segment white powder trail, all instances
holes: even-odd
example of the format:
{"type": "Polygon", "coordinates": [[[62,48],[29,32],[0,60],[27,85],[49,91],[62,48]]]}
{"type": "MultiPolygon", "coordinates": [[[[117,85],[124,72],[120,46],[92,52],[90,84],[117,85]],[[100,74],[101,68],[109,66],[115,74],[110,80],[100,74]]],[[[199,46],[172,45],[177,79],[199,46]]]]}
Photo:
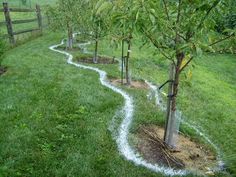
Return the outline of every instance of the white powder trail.
{"type": "MultiPolygon", "coordinates": [[[[119,131],[118,136],[116,140],[118,147],[119,151],[127,160],[131,161],[135,164],[138,165],[143,166],[155,172],[161,173],[168,176],[172,176],[177,175],[182,176],[190,173],[185,170],[177,170],[170,168],[163,167],[156,164],[155,165],[147,162],[141,157],[137,154],[135,152],[129,144],[128,139],[129,129],[131,125],[133,118],[134,106],[132,97],[127,94],[126,92],[121,89],[110,84],[107,80],[107,73],[104,71],[97,68],[84,65],[73,62],[73,56],[65,51],[61,51],[57,49],[58,47],[64,45],[65,41],[66,40],[61,40],[63,41],[59,44],[49,47],[50,50],[63,54],[67,56],[67,63],[83,69],[86,69],[91,70],[97,72],[100,76],[100,81],[102,85],[107,87],[108,88],[121,95],[125,99],[125,103],[123,109],[124,114],[124,118],[119,129],[119,131]]],[[[80,46],[85,46],[91,43],[83,43],[85,44],[80,44],[80,46]]]]}

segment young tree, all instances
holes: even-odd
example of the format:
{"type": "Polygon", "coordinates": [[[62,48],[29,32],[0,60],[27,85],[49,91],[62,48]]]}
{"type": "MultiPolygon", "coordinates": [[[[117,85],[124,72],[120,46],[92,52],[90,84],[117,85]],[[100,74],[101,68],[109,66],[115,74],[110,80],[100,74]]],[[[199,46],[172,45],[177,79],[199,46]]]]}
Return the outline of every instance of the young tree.
{"type": "Polygon", "coordinates": [[[134,31],[135,33],[136,21],[137,23],[136,16],[136,10],[138,10],[133,7],[135,1],[129,0],[125,1],[119,0],[113,2],[113,7],[112,11],[113,13],[111,18],[111,22],[113,30],[112,31],[114,38],[122,41],[122,58],[121,56],[122,62],[121,76],[122,84],[123,84],[124,67],[125,65],[125,70],[126,76],[125,74],[126,82],[129,86],[131,81],[130,75],[130,71],[129,62],[131,55],[131,51],[133,36],[134,31]],[[125,50],[124,52],[124,47],[125,41],[127,44],[127,54],[128,55],[124,56],[125,50]]]}
{"type": "Polygon", "coordinates": [[[90,0],[88,4],[87,9],[86,17],[83,22],[86,30],[85,30],[87,34],[91,39],[95,41],[95,45],[93,61],[95,63],[99,62],[98,61],[98,50],[99,40],[100,40],[108,34],[108,24],[109,10],[112,4],[108,1],[104,0],[98,0],[100,1],[94,0],[90,0]]]}
{"type": "Polygon", "coordinates": [[[47,9],[47,15],[50,19],[50,25],[54,30],[58,30],[58,29],[67,31],[68,40],[67,41],[67,47],[70,49],[74,48],[73,47],[73,32],[76,22],[76,15],[79,10],[81,10],[82,9],[78,9],[78,4],[80,4],[80,1],[76,0],[58,0],[56,6],[49,6],[47,9]]]}
{"type": "Polygon", "coordinates": [[[79,2],[75,4],[77,8],[77,10],[74,15],[75,23],[74,27],[76,32],[79,32],[80,34],[79,36],[80,40],[82,35],[85,39],[88,36],[89,32],[89,30],[87,26],[88,20],[90,17],[91,19],[91,11],[93,10],[90,4],[92,2],[89,0],[80,0],[79,2]]]}
{"type": "Polygon", "coordinates": [[[169,89],[167,111],[167,116],[164,141],[172,148],[176,146],[174,138],[176,121],[176,104],[180,81],[180,75],[191,62],[196,55],[201,55],[203,49],[212,50],[214,45],[230,38],[235,38],[235,30],[228,30],[226,35],[222,37],[220,35],[219,39],[213,39],[210,43],[209,37],[211,33],[215,33],[216,22],[213,17],[218,16],[223,13],[227,9],[223,0],[208,0],[204,1],[196,0],[163,0],[159,1],[153,0],[148,1],[136,0],[134,6],[138,6],[139,10],[137,14],[139,29],[142,33],[156,48],[164,57],[171,61],[172,65],[170,70],[169,89]]]}

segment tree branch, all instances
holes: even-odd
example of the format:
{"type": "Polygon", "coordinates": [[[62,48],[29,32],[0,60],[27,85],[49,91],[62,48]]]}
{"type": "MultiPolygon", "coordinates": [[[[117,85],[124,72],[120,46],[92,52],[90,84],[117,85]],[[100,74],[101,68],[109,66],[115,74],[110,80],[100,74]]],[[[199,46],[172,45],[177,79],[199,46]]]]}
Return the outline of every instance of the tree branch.
{"type": "MultiPolygon", "coordinates": [[[[181,2],[183,1],[179,0],[178,3],[178,12],[176,21],[175,34],[176,32],[175,39],[175,49],[177,49],[177,47],[180,41],[180,36],[178,35],[179,31],[178,33],[178,28],[180,20],[181,6],[181,2]]],[[[176,55],[178,52],[179,51],[176,51],[176,55]]]]}
{"type": "Polygon", "coordinates": [[[193,59],[195,57],[191,57],[184,66],[180,69],[180,73],[184,70],[193,59]]]}
{"type": "MultiPolygon", "coordinates": [[[[159,45],[155,39],[153,39],[151,35],[144,31],[144,29],[141,29],[141,30],[153,44],[156,48],[161,49],[159,48],[164,49],[168,49],[168,47],[160,45],[159,45]]],[[[175,66],[176,66],[176,64],[174,60],[170,57],[165,54],[164,52],[160,51],[161,54],[168,59],[172,61],[175,66]]]]}
{"type": "Polygon", "coordinates": [[[202,19],[197,27],[198,30],[201,26],[202,26],[204,21],[205,21],[212,10],[218,5],[221,0],[216,0],[208,10],[204,17],[202,19]]]}
{"type": "Polygon", "coordinates": [[[179,0],[179,1],[178,5],[179,3],[178,8],[178,13],[177,17],[176,24],[178,24],[180,20],[180,17],[181,13],[180,15],[181,7],[182,0],[179,0]]]}
{"type": "Polygon", "coordinates": [[[226,38],[219,39],[219,40],[214,42],[211,44],[208,45],[211,46],[212,46],[224,41],[236,35],[234,33],[230,35],[225,37],[226,38]]]}
{"type": "Polygon", "coordinates": [[[165,7],[165,11],[167,18],[168,22],[170,20],[167,6],[166,0],[163,0],[164,5],[165,7]]]}
{"type": "Polygon", "coordinates": [[[143,31],[148,38],[153,44],[156,48],[168,49],[168,47],[164,46],[158,44],[156,40],[152,38],[152,36],[148,34],[148,33],[143,30],[143,31]]]}
{"type": "MultiPolygon", "coordinates": [[[[170,60],[173,60],[171,57],[167,56],[164,52],[160,51],[161,54],[165,57],[170,60]]],[[[175,63],[175,62],[174,61],[174,63],[175,63]]]]}

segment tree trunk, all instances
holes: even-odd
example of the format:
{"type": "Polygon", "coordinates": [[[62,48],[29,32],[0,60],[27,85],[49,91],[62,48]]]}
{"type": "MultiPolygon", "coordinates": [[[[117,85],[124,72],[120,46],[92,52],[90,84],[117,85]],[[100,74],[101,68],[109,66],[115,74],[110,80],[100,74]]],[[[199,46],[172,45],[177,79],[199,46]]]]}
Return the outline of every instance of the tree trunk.
{"type": "Polygon", "coordinates": [[[168,145],[169,134],[171,133],[170,130],[170,126],[171,122],[170,124],[171,119],[170,121],[172,106],[172,96],[170,95],[173,95],[173,83],[172,81],[174,80],[175,68],[174,64],[173,63],[170,65],[169,74],[169,79],[170,83],[169,81],[168,93],[167,106],[166,116],[165,129],[164,136],[164,140],[168,145]]]}
{"type": "Polygon", "coordinates": [[[128,48],[127,53],[126,60],[125,64],[126,62],[126,81],[127,85],[130,85],[131,81],[130,82],[131,79],[129,73],[130,75],[129,70],[129,62],[131,50],[131,41],[132,37],[131,34],[128,40],[128,48]]]}
{"type": "Polygon", "coordinates": [[[94,54],[93,63],[97,63],[98,61],[98,41],[96,38],[95,45],[95,49],[94,54]]]}
{"type": "Polygon", "coordinates": [[[73,48],[73,32],[72,27],[68,24],[67,23],[68,37],[67,46],[69,50],[72,50],[73,48]]]}
{"type": "Polygon", "coordinates": [[[124,41],[122,38],[122,54],[121,61],[122,59],[121,66],[121,82],[123,86],[124,83],[123,79],[124,77],[124,41]]]}
{"type": "Polygon", "coordinates": [[[95,49],[94,54],[93,63],[97,63],[98,61],[98,33],[96,30],[95,39],[95,49]]]}
{"type": "MultiPolygon", "coordinates": [[[[169,83],[171,83],[170,90],[168,97],[167,114],[166,127],[164,140],[169,147],[174,148],[176,147],[176,141],[177,137],[179,130],[178,121],[178,117],[176,117],[176,100],[178,93],[179,82],[180,76],[181,66],[184,56],[184,54],[183,53],[179,53],[176,55],[177,61],[177,65],[176,65],[174,74],[169,78],[174,81],[169,83]]],[[[173,71],[169,72],[172,73],[173,73],[173,71]]],[[[172,69],[174,68],[172,67],[171,67],[172,69]]]]}

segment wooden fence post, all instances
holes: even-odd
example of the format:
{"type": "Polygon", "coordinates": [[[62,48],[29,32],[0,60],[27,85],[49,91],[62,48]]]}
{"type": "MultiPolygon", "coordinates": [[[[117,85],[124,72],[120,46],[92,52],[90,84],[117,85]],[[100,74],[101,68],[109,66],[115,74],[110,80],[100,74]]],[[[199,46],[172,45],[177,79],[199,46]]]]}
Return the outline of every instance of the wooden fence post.
{"type": "Polygon", "coordinates": [[[10,44],[15,45],[15,41],[13,31],[12,23],[10,15],[10,11],[8,5],[8,3],[7,2],[3,2],[3,5],[5,18],[7,29],[8,34],[9,38],[10,44]]]}
{"type": "Polygon", "coordinates": [[[42,32],[42,18],[40,6],[37,4],[36,5],[36,10],[38,22],[38,26],[41,32],[42,32]]]}

